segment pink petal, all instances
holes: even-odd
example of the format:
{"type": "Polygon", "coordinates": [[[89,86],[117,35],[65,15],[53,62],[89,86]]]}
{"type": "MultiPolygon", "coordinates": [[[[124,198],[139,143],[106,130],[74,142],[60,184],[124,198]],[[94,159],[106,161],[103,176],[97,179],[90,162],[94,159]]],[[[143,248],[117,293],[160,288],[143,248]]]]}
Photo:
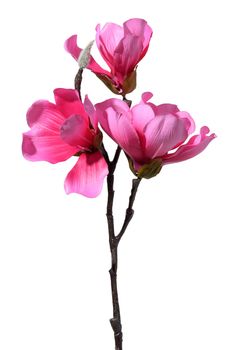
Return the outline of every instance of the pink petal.
{"type": "Polygon", "coordinates": [[[143,134],[143,131],[145,127],[151,120],[155,118],[155,114],[152,107],[148,104],[141,103],[137,105],[136,105],[131,109],[132,115],[132,122],[135,128],[139,133],[140,135],[143,134]]]}
{"type": "Polygon", "coordinates": [[[147,23],[145,20],[141,19],[134,18],[129,20],[124,23],[124,31],[127,32],[131,33],[136,36],[140,37],[142,40],[142,45],[143,49],[140,56],[140,60],[143,58],[147,51],[152,34],[153,33],[151,28],[147,23]]]}
{"type": "Polygon", "coordinates": [[[68,174],[65,180],[65,190],[67,194],[72,193],[78,193],[90,198],[97,197],[100,193],[102,189],[103,182],[108,173],[108,167],[106,162],[103,157],[99,151],[93,153],[86,153],[82,154],[76,164],[68,174]]]}
{"type": "Polygon", "coordinates": [[[68,38],[65,42],[64,46],[66,51],[71,54],[73,58],[77,61],[82,50],[82,49],[77,46],[77,35],[72,35],[72,36],[68,38]]]}
{"type": "Polygon", "coordinates": [[[80,99],[77,91],[73,89],[68,89],[58,88],[54,90],[54,95],[56,104],[58,108],[65,117],[67,118],[72,115],[80,115],[85,117],[87,116],[83,105],[80,99]]]}
{"type": "Polygon", "coordinates": [[[91,101],[89,99],[87,94],[85,97],[84,104],[84,106],[85,110],[89,117],[92,125],[95,131],[99,130],[98,129],[98,122],[96,112],[94,107],[91,101]]]}
{"type": "Polygon", "coordinates": [[[194,157],[203,151],[208,145],[216,136],[215,134],[207,135],[208,132],[209,134],[209,128],[205,126],[201,128],[200,133],[199,135],[196,135],[190,138],[190,139],[186,144],[179,147],[174,153],[168,154],[163,157],[163,160],[164,164],[172,163],[177,162],[183,161],[191,158],[194,157]]]}
{"type": "Polygon", "coordinates": [[[113,118],[117,118],[117,114],[128,113],[130,113],[130,109],[126,103],[118,99],[113,98],[104,101],[95,105],[96,112],[96,116],[99,122],[104,130],[108,135],[114,139],[108,123],[108,115],[113,115],[113,118]]]}
{"type": "Polygon", "coordinates": [[[64,116],[60,112],[55,105],[47,101],[36,101],[29,109],[27,113],[27,118],[28,124],[32,127],[31,130],[23,134],[22,152],[25,158],[32,161],[38,161],[42,160],[54,163],[64,161],[76,153],[76,149],[66,144],[60,137],[60,129],[65,120],[64,116]]]}
{"type": "Polygon", "coordinates": [[[141,97],[141,99],[140,103],[147,103],[153,96],[154,95],[150,92],[144,92],[141,97]]]}
{"type": "MultiPolygon", "coordinates": [[[[77,35],[73,35],[65,41],[65,50],[72,55],[73,58],[77,61],[78,61],[79,56],[82,51],[82,50],[77,44],[77,35]]],[[[100,74],[104,74],[110,77],[110,73],[102,68],[93,58],[91,55],[90,60],[90,61],[87,67],[86,68],[90,69],[92,72],[100,74]]]]}
{"type": "Polygon", "coordinates": [[[28,110],[26,115],[28,126],[32,127],[35,125],[42,128],[48,128],[54,132],[58,131],[60,126],[64,121],[65,119],[64,117],[55,105],[55,104],[49,102],[49,101],[44,100],[40,100],[33,103],[33,104],[28,110]]]}
{"type": "Polygon", "coordinates": [[[140,37],[134,36],[128,33],[120,42],[116,48],[114,52],[114,62],[113,67],[111,67],[112,71],[118,78],[121,83],[123,83],[123,81],[135,68],[140,59],[140,57],[142,50],[142,41],[140,37]]]}
{"type": "Polygon", "coordinates": [[[47,161],[54,164],[55,163],[61,162],[66,160],[72,156],[77,152],[76,148],[66,144],[61,138],[58,134],[53,134],[49,131],[37,128],[32,128],[31,130],[23,134],[22,152],[24,157],[28,160],[33,161],[47,161]]]}
{"type": "Polygon", "coordinates": [[[188,135],[192,134],[195,130],[195,123],[193,119],[188,112],[182,111],[178,111],[178,112],[174,114],[176,115],[180,118],[185,122],[185,126],[188,132],[188,135]]]}
{"type": "Polygon", "coordinates": [[[137,161],[143,161],[144,157],[144,150],[142,144],[138,135],[135,129],[131,123],[130,116],[126,114],[121,115],[117,118],[112,118],[112,115],[108,114],[108,120],[110,129],[113,135],[115,140],[126,153],[133,159],[137,161]]]}
{"type": "Polygon", "coordinates": [[[176,114],[175,113],[179,112],[179,110],[177,106],[173,104],[162,104],[157,106],[156,107],[155,111],[157,115],[176,114]]]}
{"type": "Polygon", "coordinates": [[[61,137],[64,142],[81,150],[89,150],[93,143],[94,134],[93,136],[92,133],[89,127],[89,122],[88,117],[83,117],[79,115],[73,115],[66,119],[65,121],[61,127],[60,132],[61,137]]]}
{"type": "Polygon", "coordinates": [[[116,24],[112,23],[107,23],[101,30],[100,25],[97,25],[96,30],[96,42],[99,50],[102,56],[108,65],[111,69],[113,68],[114,54],[114,52],[120,41],[123,37],[124,35],[124,31],[122,27],[116,24]]]}
{"type": "Polygon", "coordinates": [[[170,114],[162,116],[158,116],[149,122],[146,127],[144,131],[145,136],[146,140],[146,155],[151,159],[162,156],[170,150],[176,145],[184,142],[188,135],[184,122],[173,115],[170,114]]]}

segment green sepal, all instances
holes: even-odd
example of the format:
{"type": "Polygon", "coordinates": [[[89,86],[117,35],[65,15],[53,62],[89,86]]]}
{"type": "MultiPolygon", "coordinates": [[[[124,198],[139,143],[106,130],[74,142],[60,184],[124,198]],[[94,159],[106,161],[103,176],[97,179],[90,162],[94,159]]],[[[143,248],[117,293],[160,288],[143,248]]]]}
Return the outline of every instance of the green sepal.
{"type": "Polygon", "coordinates": [[[144,165],[137,171],[134,168],[134,167],[132,159],[128,158],[129,162],[129,166],[131,170],[138,178],[142,178],[149,179],[156,176],[158,174],[159,174],[162,168],[162,160],[159,158],[155,159],[148,163],[144,165]]]}

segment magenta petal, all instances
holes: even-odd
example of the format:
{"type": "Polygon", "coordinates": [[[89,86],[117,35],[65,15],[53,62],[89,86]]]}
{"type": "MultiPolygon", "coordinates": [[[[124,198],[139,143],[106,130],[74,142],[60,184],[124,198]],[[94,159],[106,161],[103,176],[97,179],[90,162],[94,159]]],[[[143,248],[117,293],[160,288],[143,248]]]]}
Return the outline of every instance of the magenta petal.
{"type": "Polygon", "coordinates": [[[54,90],[54,96],[56,104],[56,105],[63,115],[67,118],[72,115],[76,115],[75,114],[79,115],[86,116],[86,113],[83,105],[80,99],[77,91],[73,89],[68,89],[58,88],[54,90]]]}
{"type": "Polygon", "coordinates": [[[154,95],[150,92],[144,92],[141,97],[141,102],[140,103],[141,103],[144,102],[142,103],[147,103],[153,96],[154,95]]]}
{"type": "Polygon", "coordinates": [[[209,128],[205,126],[201,128],[200,133],[199,135],[196,135],[190,138],[190,140],[185,144],[179,147],[174,153],[168,154],[163,157],[163,160],[164,164],[172,163],[177,162],[183,161],[191,158],[194,157],[203,151],[208,145],[216,136],[214,133],[210,135],[206,134],[209,133],[209,128]]]}
{"type": "Polygon", "coordinates": [[[185,122],[185,126],[188,132],[188,135],[192,134],[195,130],[195,123],[193,119],[188,112],[182,111],[178,111],[178,112],[174,114],[176,115],[180,118],[185,122]]]}
{"type": "Polygon", "coordinates": [[[76,164],[68,174],[65,181],[65,190],[67,194],[72,193],[78,193],[90,198],[97,197],[100,193],[102,189],[103,182],[108,173],[108,167],[106,162],[103,157],[99,151],[93,153],[86,153],[82,154],[76,164]]]}
{"type": "Polygon", "coordinates": [[[95,109],[91,101],[89,100],[88,95],[86,95],[84,101],[84,106],[85,110],[89,117],[92,125],[95,131],[97,131],[98,127],[98,121],[95,109]]]}
{"type": "Polygon", "coordinates": [[[145,136],[146,140],[146,154],[149,158],[153,159],[159,157],[163,155],[173,148],[176,145],[185,141],[188,135],[184,122],[173,115],[169,114],[164,116],[158,116],[149,122],[146,127],[144,131],[145,136]]]}
{"type": "Polygon", "coordinates": [[[126,103],[120,100],[113,98],[104,101],[95,105],[96,111],[96,116],[99,122],[104,130],[108,135],[114,139],[114,138],[110,129],[108,121],[108,117],[109,115],[112,119],[111,115],[116,119],[120,113],[121,114],[130,113],[130,109],[126,103]]]}
{"type": "Polygon", "coordinates": [[[99,50],[104,59],[110,68],[113,68],[114,52],[120,41],[123,37],[124,35],[124,31],[122,27],[116,24],[112,23],[107,23],[101,30],[100,25],[97,25],[96,30],[96,42],[99,50]]]}
{"type": "Polygon", "coordinates": [[[93,136],[91,131],[89,127],[89,121],[87,117],[85,119],[83,116],[77,115],[73,115],[66,119],[65,121],[61,127],[60,132],[60,134],[63,141],[72,146],[77,147],[81,150],[89,150],[89,149],[93,142],[93,136]]]}
{"type": "Polygon", "coordinates": [[[155,118],[155,114],[152,107],[148,104],[141,103],[137,105],[136,105],[131,109],[132,113],[132,122],[135,128],[139,133],[140,135],[143,134],[143,131],[145,127],[151,120],[155,118]]]}
{"type": "MultiPolygon", "coordinates": [[[[66,51],[71,54],[73,58],[77,61],[78,61],[78,59],[82,50],[77,44],[77,35],[73,35],[65,41],[65,45],[64,46],[66,51]]],[[[90,69],[92,72],[100,74],[104,74],[110,77],[110,73],[102,68],[93,58],[91,55],[90,60],[90,61],[87,67],[86,68],[90,69]]]]}
{"type": "Polygon", "coordinates": [[[118,77],[121,82],[124,79],[133,71],[140,59],[140,54],[142,51],[142,42],[141,38],[134,36],[130,34],[127,34],[120,42],[118,46],[116,48],[114,52],[114,73],[119,76],[118,77]],[[132,55],[129,53],[132,52],[132,55]]]}
{"type": "Polygon", "coordinates": [[[47,101],[36,101],[29,109],[27,113],[27,119],[28,123],[31,127],[31,130],[23,134],[23,138],[22,151],[25,158],[32,161],[39,161],[44,160],[52,163],[56,163],[67,159],[76,153],[76,149],[66,144],[60,137],[60,129],[65,120],[65,118],[57,108],[55,105],[47,101]]]}
{"type": "Polygon", "coordinates": [[[82,49],[77,46],[77,35],[72,35],[71,37],[66,40],[64,46],[66,51],[71,54],[74,59],[77,60],[78,60],[80,54],[82,50],[82,49]]]}
{"type": "Polygon", "coordinates": [[[38,101],[37,101],[28,109],[26,117],[27,118],[27,122],[30,127],[37,125],[38,127],[50,129],[53,133],[58,131],[60,126],[64,121],[64,117],[55,105],[55,104],[49,102],[49,101],[44,100],[40,100],[38,101]]]}
{"type": "Polygon", "coordinates": [[[177,106],[178,105],[170,104],[163,104],[156,106],[156,107],[155,111],[157,115],[176,114],[175,113],[179,112],[179,110],[177,106]]]}
{"type": "Polygon", "coordinates": [[[153,33],[151,28],[147,23],[145,20],[136,18],[134,18],[129,20],[124,23],[124,28],[125,32],[129,31],[131,33],[135,36],[139,36],[142,40],[143,51],[142,52],[140,56],[140,61],[146,53],[148,48],[149,44],[152,34],[153,33]]]}
{"type": "Polygon", "coordinates": [[[23,134],[22,152],[24,157],[28,160],[33,161],[47,161],[54,164],[55,163],[61,162],[66,160],[75,154],[77,150],[76,148],[66,144],[61,138],[58,134],[52,134],[46,130],[41,129],[37,128],[32,128],[31,130],[23,134]]]}
{"type": "Polygon", "coordinates": [[[127,115],[122,115],[116,120],[113,119],[115,118],[109,118],[110,116],[111,115],[108,116],[109,120],[109,124],[112,134],[113,134],[116,141],[124,150],[130,157],[138,161],[142,161],[144,155],[140,139],[136,131],[132,125],[131,122],[130,117],[127,115]]]}

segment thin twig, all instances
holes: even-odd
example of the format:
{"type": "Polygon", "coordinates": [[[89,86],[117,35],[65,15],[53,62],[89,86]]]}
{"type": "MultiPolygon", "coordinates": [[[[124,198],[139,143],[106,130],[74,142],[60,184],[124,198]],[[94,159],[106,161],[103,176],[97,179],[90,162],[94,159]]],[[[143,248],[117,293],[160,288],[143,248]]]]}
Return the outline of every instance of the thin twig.
{"type": "Polygon", "coordinates": [[[75,88],[78,92],[80,100],[81,100],[81,86],[82,82],[83,68],[79,68],[79,69],[76,75],[74,80],[74,84],[75,88]]]}
{"type": "Polygon", "coordinates": [[[139,178],[137,178],[132,180],[132,186],[131,193],[129,198],[129,202],[128,206],[126,210],[126,214],[124,222],[122,227],[119,233],[116,237],[117,241],[119,242],[126,230],[132,218],[134,213],[133,206],[134,202],[141,179],[139,178]]]}

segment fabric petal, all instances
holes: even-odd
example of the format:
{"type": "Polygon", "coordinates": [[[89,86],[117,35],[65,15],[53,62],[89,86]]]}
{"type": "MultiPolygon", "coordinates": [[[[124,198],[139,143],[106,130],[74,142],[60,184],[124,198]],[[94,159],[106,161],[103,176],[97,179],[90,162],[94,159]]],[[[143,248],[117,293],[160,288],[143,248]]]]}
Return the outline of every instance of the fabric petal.
{"type": "Polygon", "coordinates": [[[54,96],[56,104],[56,105],[63,115],[67,118],[72,115],[76,115],[75,114],[84,116],[85,118],[87,115],[83,105],[79,97],[79,96],[78,92],[74,89],[68,89],[58,88],[54,90],[54,96]]]}
{"type": "Polygon", "coordinates": [[[176,115],[180,118],[185,122],[185,126],[188,132],[188,135],[192,134],[195,130],[195,123],[193,119],[188,112],[182,111],[178,111],[178,112],[174,114],[176,115]]]}
{"type": "Polygon", "coordinates": [[[111,69],[113,68],[114,52],[120,41],[123,37],[124,35],[124,31],[122,27],[116,24],[112,23],[108,23],[101,29],[100,25],[97,25],[96,30],[96,40],[97,46],[102,56],[108,65],[111,69]]]}
{"type": "Polygon", "coordinates": [[[155,118],[155,112],[154,112],[152,107],[148,104],[141,103],[137,105],[136,105],[131,109],[132,115],[132,122],[135,128],[140,134],[140,135],[143,134],[144,129],[147,124],[153,119],[155,118]]]}
{"type": "Polygon", "coordinates": [[[101,192],[103,184],[104,179],[108,173],[108,168],[107,164],[105,160],[99,151],[93,153],[85,153],[80,156],[76,164],[68,174],[65,180],[65,190],[67,194],[72,193],[78,193],[91,198],[97,197],[101,192]]]}
{"type": "Polygon", "coordinates": [[[150,92],[144,92],[141,97],[141,99],[140,103],[147,103],[153,96],[154,95],[150,92]]]}
{"type": "Polygon", "coordinates": [[[118,119],[114,119],[111,114],[108,114],[108,121],[110,129],[115,140],[126,153],[134,160],[142,162],[144,159],[144,154],[142,144],[140,140],[139,136],[132,124],[129,115],[124,114],[119,116],[118,119]]]}
{"type": "Polygon", "coordinates": [[[112,118],[117,118],[118,115],[124,113],[130,113],[130,110],[128,106],[125,102],[118,99],[113,98],[104,101],[95,105],[96,112],[96,116],[99,122],[103,129],[108,135],[114,139],[114,138],[110,129],[108,121],[108,115],[112,114],[112,118]]]}
{"type": "Polygon", "coordinates": [[[23,134],[22,152],[25,158],[32,161],[47,161],[51,163],[55,163],[63,161],[69,158],[77,152],[76,148],[66,144],[61,138],[60,133],[60,129],[65,120],[64,115],[58,110],[57,106],[47,101],[42,100],[34,103],[29,109],[27,113],[27,120],[31,130],[23,134]]]}
{"type": "Polygon", "coordinates": [[[179,112],[179,110],[177,106],[178,105],[172,104],[165,103],[167,104],[163,104],[156,106],[156,107],[155,111],[157,115],[176,114],[175,113],[179,112]]]}
{"type": "Polygon", "coordinates": [[[81,150],[89,150],[90,146],[93,144],[93,140],[94,136],[91,130],[90,130],[88,117],[84,118],[83,116],[77,115],[73,115],[66,119],[65,121],[61,127],[60,132],[61,137],[64,142],[81,150]]]}
{"type": "Polygon", "coordinates": [[[34,161],[47,161],[54,164],[60,162],[64,161],[71,157],[77,152],[76,148],[66,144],[61,138],[58,134],[53,134],[45,129],[33,128],[31,130],[23,134],[22,151],[23,155],[27,160],[34,161]]]}
{"type": "Polygon", "coordinates": [[[28,109],[26,117],[28,125],[31,127],[36,126],[43,128],[49,129],[53,132],[58,132],[60,125],[64,122],[65,118],[63,115],[54,104],[48,101],[44,100],[39,100],[32,104],[32,106],[28,109]]]}
{"type": "Polygon", "coordinates": [[[136,66],[139,61],[141,52],[142,52],[142,41],[140,37],[134,36],[130,34],[127,34],[119,43],[114,52],[114,63],[112,68],[111,66],[112,72],[113,74],[117,76],[120,82],[123,83],[123,80],[134,70],[136,66]],[[132,55],[130,54],[132,51],[132,55]]]}
{"type": "Polygon", "coordinates": [[[73,58],[77,61],[82,50],[82,49],[78,47],[77,42],[77,35],[72,35],[72,36],[68,38],[65,42],[64,46],[66,51],[71,54],[73,58]]]}
{"type": "Polygon", "coordinates": [[[139,36],[142,40],[142,45],[143,49],[141,53],[139,61],[143,58],[147,51],[151,37],[153,32],[151,28],[147,23],[145,20],[136,18],[134,18],[129,20],[124,23],[124,30],[125,32],[129,31],[131,33],[136,36],[139,36]]]}
{"type": "Polygon", "coordinates": [[[200,129],[200,134],[192,137],[190,139],[187,143],[181,146],[174,152],[170,154],[165,155],[163,158],[163,163],[166,164],[178,162],[186,160],[196,156],[197,155],[203,151],[208,145],[216,136],[214,133],[210,135],[206,135],[209,133],[209,128],[205,126],[200,129]]]}
{"type": "Polygon", "coordinates": [[[185,141],[188,135],[187,131],[185,127],[185,123],[180,119],[171,114],[162,116],[158,116],[149,122],[145,128],[144,132],[146,140],[146,155],[151,159],[162,156],[170,150],[176,145],[185,141]]]}
{"type": "Polygon", "coordinates": [[[85,110],[89,117],[92,125],[95,131],[99,130],[98,129],[98,121],[95,109],[92,103],[88,97],[88,95],[86,95],[84,101],[84,106],[85,110]]]}
{"type": "MultiPolygon", "coordinates": [[[[66,51],[71,54],[73,58],[77,61],[78,61],[78,59],[82,50],[77,44],[77,35],[72,35],[71,37],[66,40],[64,46],[66,51]]],[[[110,77],[111,76],[109,72],[101,67],[100,66],[94,59],[91,55],[90,60],[88,65],[86,68],[90,69],[93,72],[97,74],[104,74],[110,77]]]]}

